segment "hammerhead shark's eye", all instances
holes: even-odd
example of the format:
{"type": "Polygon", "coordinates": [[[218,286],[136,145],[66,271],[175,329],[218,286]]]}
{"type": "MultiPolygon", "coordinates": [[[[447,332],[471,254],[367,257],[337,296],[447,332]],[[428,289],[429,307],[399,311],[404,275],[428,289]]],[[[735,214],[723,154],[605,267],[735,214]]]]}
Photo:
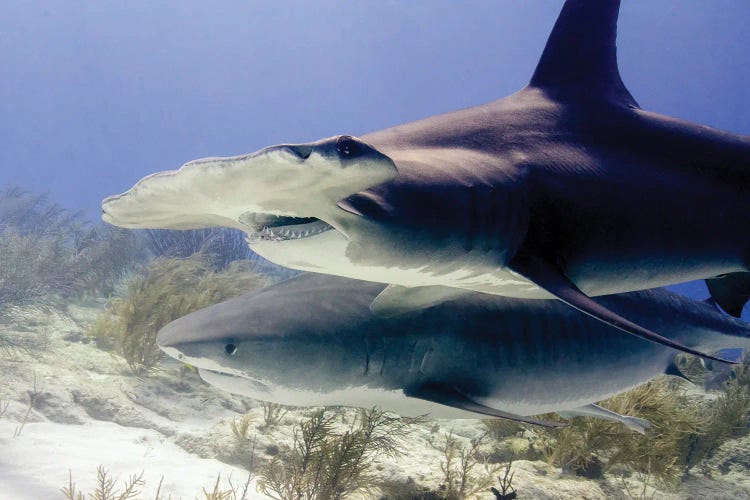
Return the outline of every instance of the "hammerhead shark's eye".
{"type": "Polygon", "coordinates": [[[237,351],[237,345],[231,342],[226,344],[224,348],[225,352],[228,356],[233,356],[237,351]]]}
{"type": "Polygon", "coordinates": [[[355,139],[350,136],[345,135],[338,138],[336,146],[339,154],[343,157],[350,157],[355,156],[359,153],[360,149],[360,145],[355,139]]]}

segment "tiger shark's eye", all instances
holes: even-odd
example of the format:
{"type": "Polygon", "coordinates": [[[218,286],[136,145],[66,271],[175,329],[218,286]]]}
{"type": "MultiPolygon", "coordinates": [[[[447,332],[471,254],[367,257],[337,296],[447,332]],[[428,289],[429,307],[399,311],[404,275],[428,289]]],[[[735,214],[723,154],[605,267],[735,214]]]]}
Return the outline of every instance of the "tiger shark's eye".
{"type": "Polygon", "coordinates": [[[227,343],[224,348],[225,352],[228,356],[232,356],[236,354],[237,350],[237,345],[233,343],[227,343]]]}
{"type": "Polygon", "coordinates": [[[343,157],[351,157],[356,155],[360,150],[360,145],[354,138],[350,136],[345,135],[338,138],[336,146],[339,154],[343,157]]]}

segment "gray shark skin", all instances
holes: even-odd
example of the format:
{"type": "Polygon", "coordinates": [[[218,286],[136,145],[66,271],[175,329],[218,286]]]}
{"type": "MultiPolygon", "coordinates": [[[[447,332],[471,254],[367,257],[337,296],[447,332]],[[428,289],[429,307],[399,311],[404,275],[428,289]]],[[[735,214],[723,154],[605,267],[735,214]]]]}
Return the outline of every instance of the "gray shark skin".
{"type": "MultiPolygon", "coordinates": [[[[725,274],[748,272],[750,234],[736,223],[750,218],[750,138],[641,110],[620,79],[615,44],[619,0],[567,0],[529,85],[511,96],[487,104],[410,123],[356,137],[340,136],[308,144],[275,146],[243,157],[197,160],[178,170],[148,176],[124,194],[103,200],[104,221],[127,227],[182,228],[218,225],[244,229],[251,248],[271,261],[292,268],[392,284],[372,304],[373,310],[386,316],[424,307],[473,291],[519,298],[555,298],[631,334],[713,359],[717,359],[675,342],[620,315],[590,297],[645,289],[725,274]]],[[[738,300],[725,299],[735,312],[738,300]]]]}
{"type": "MultiPolygon", "coordinates": [[[[199,368],[202,378],[222,388],[262,400],[297,406],[376,406],[405,415],[429,414],[434,417],[474,418],[489,415],[540,424],[545,423],[524,417],[553,411],[573,415],[585,414],[618,420],[638,430],[645,426],[592,405],[664,373],[673,373],[675,350],[631,336],[620,335],[617,330],[554,300],[518,299],[475,293],[436,306],[388,318],[373,314],[368,306],[385,285],[318,274],[306,274],[195,312],[166,325],[158,334],[157,343],[167,354],[199,368]]],[[[692,301],[663,289],[603,297],[605,305],[661,331],[686,345],[711,351],[728,347],[750,347],[750,327],[705,303],[692,301]],[[683,320],[679,326],[668,320],[677,315],[683,320]]]]}

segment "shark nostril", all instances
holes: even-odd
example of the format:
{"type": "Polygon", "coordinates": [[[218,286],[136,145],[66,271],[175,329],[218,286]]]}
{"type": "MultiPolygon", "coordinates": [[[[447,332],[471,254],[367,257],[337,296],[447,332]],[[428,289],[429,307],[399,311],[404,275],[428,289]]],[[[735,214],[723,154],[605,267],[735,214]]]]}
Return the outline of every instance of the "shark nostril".
{"type": "Polygon", "coordinates": [[[314,147],[307,145],[291,145],[287,146],[289,150],[304,160],[309,157],[314,147]]]}

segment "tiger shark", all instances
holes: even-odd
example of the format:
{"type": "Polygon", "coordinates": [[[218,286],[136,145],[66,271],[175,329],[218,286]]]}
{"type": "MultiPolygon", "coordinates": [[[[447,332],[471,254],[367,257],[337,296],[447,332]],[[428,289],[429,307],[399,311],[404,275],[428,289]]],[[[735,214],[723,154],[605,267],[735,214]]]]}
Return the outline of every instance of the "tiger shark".
{"type": "MultiPolygon", "coordinates": [[[[179,229],[222,226],[245,230],[251,249],[274,263],[291,268],[391,284],[372,303],[373,312],[386,316],[426,307],[473,291],[519,298],[555,298],[625,332],[713,360],[717,358],[684,346],[619,314],[592,297],[652,288],[693,280],[749,272],[750,236],[737,222],[750,219],[750,138],[642,110],[620,79],[615,44],[619,0],[568,0],[564,5],[529,84],[515,94],[487,104],[432,117],[356,137],[343,135],[304,144],[281,144],[243,156],[194,160],[180,169],[146,176],[126,192],[103,200],[103,220],[121,227],[179,229]]],[[[721,307],[737,310],[738,298],[717,279],[712,291],[721,307]]]]}
{"type": "MultiPolygon", "coordinates": [[[[641,433],[649,424],[643,420],[617,414],[594,404],[662,374],[678,374],[675,364],[676,350],[630,336],[608,334],[611,327],[554,300],[521,299],[474,293],[434,306],[391,317],[374,314],[368,305],[386,286],[382,284],[309,273],[184,316],[161,328],[156,342],[168,355],[198,368],[202,379],[223,389],[265,401],[297,406],[375,406],[407,416],[426,414],[435,418],[478,418],[486,415],[541,425],[560,425],[528,417],[553,411],[568,416],[584,415],[619,421],[641,433]]],[[[602,297],[603,304],[685,344],[711,352],[719,349],[750,346],[750,326],[703,302],[694,301],[662,289],[602,297]],[[682,318],[680,326],[669,320],[677,316],[682,318]]]]}

